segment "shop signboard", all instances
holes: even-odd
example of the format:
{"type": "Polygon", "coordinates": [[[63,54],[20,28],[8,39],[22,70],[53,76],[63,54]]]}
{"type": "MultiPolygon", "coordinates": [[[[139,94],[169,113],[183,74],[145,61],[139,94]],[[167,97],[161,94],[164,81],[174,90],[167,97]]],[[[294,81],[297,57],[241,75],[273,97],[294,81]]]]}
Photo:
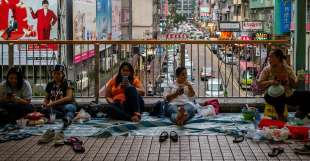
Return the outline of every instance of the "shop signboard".
{"type": "Polygon", "coordinates": [[[219,26],[220,30],[221,31],[225,31],[236,32],[240,31],[240,23],[238,22],[220,22],[219,26]]]}
{"type": "Polygon", "coordinates": [[[263,22],[261,21],[244,21],[246,22],[242,22],[242,30],[245,31],[263,31],[263,22]]]}

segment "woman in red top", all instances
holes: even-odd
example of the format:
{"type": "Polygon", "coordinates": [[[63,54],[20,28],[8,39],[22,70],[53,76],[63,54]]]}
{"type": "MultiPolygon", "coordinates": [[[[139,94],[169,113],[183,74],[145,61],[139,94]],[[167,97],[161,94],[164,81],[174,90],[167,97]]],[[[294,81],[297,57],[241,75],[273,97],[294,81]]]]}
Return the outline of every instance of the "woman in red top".
{"type": "Polygon", "coordinates": [[[104,110],[108,115],[110,117],[117,119],[132,121],[136,122],[140,121],[141,117],[141,113],[144,107],[144,102],[141,96],[145,94],[142,84],[138,78],[134,77],[134,69],[130,63],[125,62],[120,65],[118,74],[113,79],[109,81],[106,90],[106,99],[109,105],[105,106],[104,110]]]}

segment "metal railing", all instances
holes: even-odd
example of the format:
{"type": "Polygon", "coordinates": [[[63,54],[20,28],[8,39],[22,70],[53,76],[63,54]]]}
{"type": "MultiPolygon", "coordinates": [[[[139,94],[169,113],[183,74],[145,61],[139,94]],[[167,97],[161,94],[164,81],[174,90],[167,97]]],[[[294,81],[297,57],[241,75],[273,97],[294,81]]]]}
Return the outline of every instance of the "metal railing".
{"type": "Polygon", "coordinates": [[[9,67],[14,65],[22,68],[26,77],[31,83],[35,96],[40,96],[44,95],[44,86],[51,79],[50,72],[50,67],[58,63],[66,64],[67,69],[66,74],[69,79],[75,82],[76,89],[74,94],[79,97],[93,97],[97,99],[103,95],[105,85],[118,71],[119,65],[124,61],[128,61],[132,63],[135,69],[136,74],[142,81],[146,91],[151,91],[147,94],[154,97],[163,95],[164,91],[175,79],[174,71],[176,67],[181,65],[187,67],[188,80],[193,84],[197,97],[254,97],[249,87],[256,78],[256,75],[266,56],[268,51],[272,46],[285,45],[290,43],[286,40],[254,41],[190,41],[183,40],[173,41],[140,40],[142,41],[65,41],[54,41],[0,41],[0,47],[1,81],[5,79],[5,75],[9,67]]]}

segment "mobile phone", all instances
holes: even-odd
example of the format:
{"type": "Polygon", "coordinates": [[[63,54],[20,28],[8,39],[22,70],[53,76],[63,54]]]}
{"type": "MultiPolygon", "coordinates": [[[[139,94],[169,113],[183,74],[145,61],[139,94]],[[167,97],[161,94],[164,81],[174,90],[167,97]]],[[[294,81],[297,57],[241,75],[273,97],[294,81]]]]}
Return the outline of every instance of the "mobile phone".
{"type": "Polygon", "coordinates": [[[122,82],[128,82],[128,76],[122,76],[122,82]]]}

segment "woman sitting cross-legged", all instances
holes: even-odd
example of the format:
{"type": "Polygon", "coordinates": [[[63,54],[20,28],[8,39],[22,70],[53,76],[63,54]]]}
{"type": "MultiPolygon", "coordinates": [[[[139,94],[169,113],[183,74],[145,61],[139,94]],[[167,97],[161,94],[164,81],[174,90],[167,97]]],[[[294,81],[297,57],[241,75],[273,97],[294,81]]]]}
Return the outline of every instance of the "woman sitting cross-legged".
{"type": "Polygon", "coordinates": [[[65,78],[65,72],[64,74],[65,67],[62,65],[58,64],[53,67],[52,74],[53,81],[48,83],[46,87],[46,96],[44,100],[42,105],[44,109],[43,112],[47,118],[51,113],[55,113],[58,117],[62,117],[63,121],[63,128],[67,128],[71,123],[77,108],[76,103],[74,97],[74,88],[71,82],[65,78]]]}
{"type": "Polygon", "coordinates": [[[6,80],[1,83],[0,86],[0,125],[5,125],[3,124],[11,123],[15,124],[17,120],[25,116],[32,111],[31,98],[32,100],[32,90],[30,85],[28,81],[23,78],[23,73],[19,68],[13,67],[11,68],[10,68],[7,74],[6,80]]]}
{"type": "Polygon", "coordinates": [[[178,67],[175,74],[176,76],[176,80],[165,92],[165,98],[168,103],[165,107],[164,112],[165,110],[165,115],[170,118],[172,122],[176,123],[178,125],[183,125],[183,124],[194,116],[196,112],[196,107],[192,99],[195,95],[195,93],[192,86],[190,82],[187,81],[187,71],[185,67],[178,67]]]}
{"type": "Polygon", "coordinates": [[[138,122],[141,118],[141,113],[144,107],[144,102],[141,96],[145,95],[145,92],[141,83],[139,79],[134,76],[134,69],[130,63],[125,62],[120,65],[118,74],[108,82],[106,89],[106,99],[109,104],[104,107],[103,112],[107,113],[108,116],[115,119],[130,121],[138,122]]]}

